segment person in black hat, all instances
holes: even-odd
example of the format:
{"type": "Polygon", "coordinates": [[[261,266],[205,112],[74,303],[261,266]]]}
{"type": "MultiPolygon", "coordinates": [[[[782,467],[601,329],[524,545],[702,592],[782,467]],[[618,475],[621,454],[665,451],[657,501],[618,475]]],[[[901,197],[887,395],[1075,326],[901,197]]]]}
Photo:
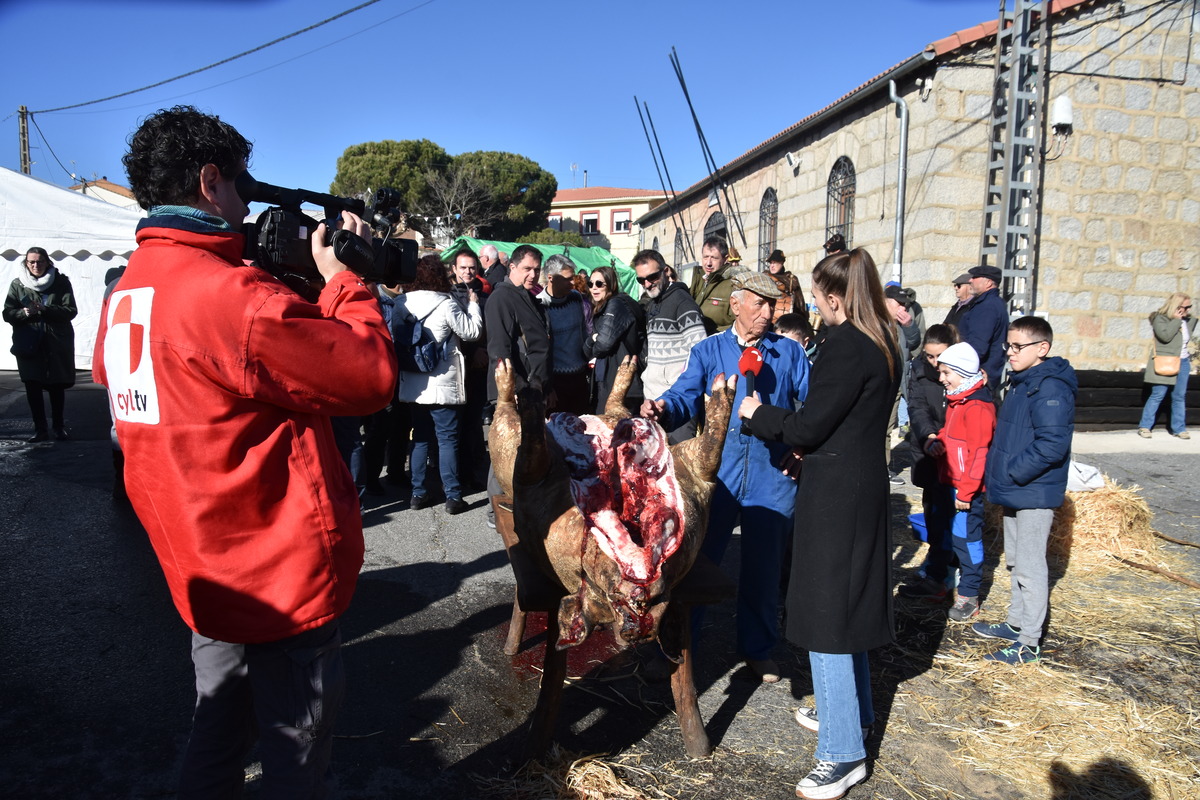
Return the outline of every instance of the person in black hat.
{"type": "Polygon", "coordinates": [[[827,255],[834,255],[838,253],[846,251],[847,245],[845,237],[840,233],[835,233],[824,243],[823,247],[827,255]]]}
{"type": "Polygon", "coordinates": [[[951,324],[957,327],[963,312],[973,297],[970,286],[970,273],[963,273],[954,279],[952,284],[955,294],[956,302],[949,310],[942,324],[951,324]]]}
{"type": "Polygon", "coordinates": [[[987,376],[989,386],[994,393],[999,385],[1005,361],[1005,346],[1008,329],[1008,313],[1006,305],[999,293],[998,288],[1001,278],[1001,270],[996,266],[980,265],[968,270],[970,288],[974,297],[962,312],[958,323],[961,339],[971,345],[979,355],[981,364],[987,376]]]}
{"type": "Polygon", "coordinates": [[[785,268],[786,257],[780,249],[774,249],[767,259],[768,274],[778,287],[782,296],[776,301],[772,324],[777,322],[782,315],[794,312],[807,314],[807,307],[805,302],[804,295],[797,278],[785,268]]]}

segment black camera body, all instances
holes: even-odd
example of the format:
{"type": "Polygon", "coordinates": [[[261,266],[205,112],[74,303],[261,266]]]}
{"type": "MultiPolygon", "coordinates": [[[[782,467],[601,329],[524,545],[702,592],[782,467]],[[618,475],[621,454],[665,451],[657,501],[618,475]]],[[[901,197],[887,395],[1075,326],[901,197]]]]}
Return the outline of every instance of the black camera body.
{"type": "Polygon", "coordinates": [[[305,297],[313,300],[324,284],[311,253],[311,240],[320,223],[302,212],[300,207],[305,203],[322,206],[326,219],[326,244],[332,246],[339,261],[367,280],[390,286],[410,282],[415,278],[418,256],[417,242],[390,238],[391,228],[398,216],[399,194],[391,189],[378,189],[369,206],[360,199],[342,197],[300,189],[287,189],[257,181],[246,171],[236,179],[236,190],[244,203],[261,202],[273,206],[243,228],[246,239],[245,257],[253,261],[305,297]],[[353,212],[370,225],[377,235],[368,242],[348,231],[334,228],[341,211],[353,212]]]}

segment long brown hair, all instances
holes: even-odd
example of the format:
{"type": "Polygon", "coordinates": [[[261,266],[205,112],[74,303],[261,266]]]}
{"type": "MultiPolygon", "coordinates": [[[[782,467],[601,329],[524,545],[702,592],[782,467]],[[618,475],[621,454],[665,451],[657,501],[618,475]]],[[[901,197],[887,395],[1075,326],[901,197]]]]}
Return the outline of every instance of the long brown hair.
{"type": "Polygon", "coordinates": [[[606,266],[601,266],[593,270],[589,277],[589,282],[598,276],[604,280],[607,297],[602,301],[598,303],[594,303],[594,313],[600,313],[603,309],[608,301],[612,299],[619,291],[619,286],[616,273],[612,267],[606,266]]]}
{"type": "Polygon", "coordinates": [[[886,306],[883,290],[875,263],[865,248],[857,248],[848,252],[840,252],[822,259],[814,268],[812,281],[825,295],[835,295],[842,299],[847,322],[867,336],[885,354],[890,374],[896,375],[896,355],[899,351],[896,332],[892,317],[886,306]]]}

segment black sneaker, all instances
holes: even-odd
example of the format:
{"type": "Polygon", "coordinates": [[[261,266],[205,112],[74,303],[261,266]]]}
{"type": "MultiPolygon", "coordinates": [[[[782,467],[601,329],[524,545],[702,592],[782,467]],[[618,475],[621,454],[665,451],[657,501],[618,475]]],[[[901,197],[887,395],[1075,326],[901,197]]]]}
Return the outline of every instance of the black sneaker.
{"type": "Polygon", "coordinates": [[[816,767],[796,785],[796,796],[810,800],[835,800],[844,796],[849,788],[865,780],[867,772],[865,759],[851,762],[818,761],[816,767]]]}
{"type": "Polygon", "coordinates": [[[460,498],[448,498],[445,503],[445,509],[448,514],[455,515],[465,512],[468,508],[468,503],[460,498]]]}
{"type": "Polygon", "coordinates": [[[945,601],[950,594],[945,582],[926,577],[923,577],[901,584],[898,589],[899,596],[912,599],[925,599],[935,602],[945,601]]]}
{"type": "Polygon", "coordinates": [[[29,443],[37,443],[49,440],[49,435],[47,431],[43,430],[39,430],[34,433],[35,434],[26,441],[29,443]]]}
{"type": "Polygon", "coordinates": [[[56,440],[61,441],[66,441],[70,439],[69,433],[65,427],[58,427],[53,429],[54,431],[56,440]]]}
{"type": "Polygon", "coordinates": [[[435,503],[429,495],[413,496],[410,502],[410,508],[413,510],[419,510],[431,507],[435,503]]]}

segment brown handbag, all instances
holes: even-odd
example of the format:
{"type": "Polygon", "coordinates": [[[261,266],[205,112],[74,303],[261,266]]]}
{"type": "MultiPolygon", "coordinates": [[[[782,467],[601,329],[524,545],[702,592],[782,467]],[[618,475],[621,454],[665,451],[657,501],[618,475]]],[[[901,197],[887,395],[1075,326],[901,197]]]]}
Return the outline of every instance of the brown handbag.
{"type": "Polygon", "coordinates": [[[1180,356],[1175,356],[1155,355],[1153,358],[1153,365],[1154,371],[1157,375],[1167,377],[1178,375],[1181,364],[1181,360],[1180,356]]]}

